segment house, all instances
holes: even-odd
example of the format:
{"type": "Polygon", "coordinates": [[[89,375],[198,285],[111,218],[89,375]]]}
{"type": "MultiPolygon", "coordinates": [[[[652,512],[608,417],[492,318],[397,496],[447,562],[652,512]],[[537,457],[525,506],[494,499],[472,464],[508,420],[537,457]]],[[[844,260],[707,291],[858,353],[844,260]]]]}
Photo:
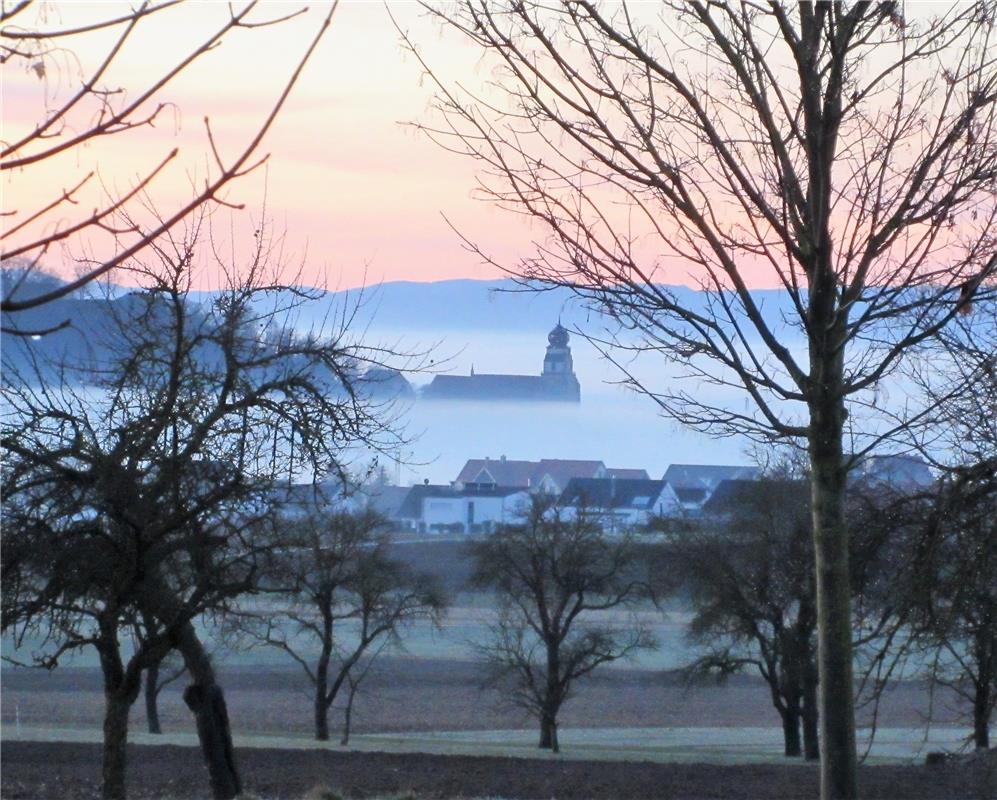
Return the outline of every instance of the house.
{"type": "Polygon", "coordinates": [[[723,480],[757,480],[761,475],[760,468],[753,466],[686,464],[673,464],[668,467],[662,478],[676,489],[683,488],[693,488],[704,489],[711,494],[723,480]]]}
{"type": "Polygon", "coordinates": [[[760,484],[757,480],[743,479],[725,479],[720,482],[709,495],[701,507],[701,511],[704,516],[723,516],[733,513],[742,506],[750,502],[754,502],[760,484]]]}
{"type": "Polygon", "coordinates": [[[701,511],[704,504],[710,496],[709,490],[702,487],[695,487],[681,486],[679,487],[673,487],[674,491],[680,502],[683,509],[686,513],[695,515],[701,511]]]}
{"type": "Polygon", "coordinates": [[[470,375],[437,375],[421,394],[425,400],[486,401],[543,401],[580,402],[580,385],[574,372],[568,332],[559,323],[550,331],[541,375],[476,374],[472,365],[470,375]]]}
{"type": "MultiPolygon", "coordinates": [[[[498,459],[469,459],[452,484],[457,489],[503,486],[524,488],[534,493],[540,492],[558,496],[572,478],[597,478],[606,476],[607,471],[602,461],[590,460],[544,459],[537,461],[510,460],[503,456],[498,459]]],[[[626,472],[642,472],[646,477],[646,472],[639,470],[626,470],[626,472]]]]}
{"type": "Polygon", "coordinates": [[[497,525],[515,522],[521,519],[529,502],[529,493],[521,487],[474,487],[458,489],[452,486],[420,484],[412,486],[398,510],[397,520],[403,525],[425,533],[478,533],[492,531],[497,525]]]}
{"type": "Polygon", "coordinates": [[[536,492],[540,492],[550,495],[560,495],[567,487],[570,481],[576,479],[598,479],[606,477],[606,469],[602,461],[551,459],[541,459],[538,463],[532,479],[532,489],[536,492]]]}
{"type": "Polygon", "coordinates": [[[504,455],[497,459],[469,459],[452,484],[457,489],[481,487],[507,486],[528,489],[532,488],[532,481],[539,462],[516,460],[508,460],[504,455]]]}
{"type": "Polygon", "coordinates": [[[603,520],[604,529],[611,531],[627,530],[646,525],[653,516],[674,516],[682,513],[681,502],[670,485],[665,480],[623,479],[608,477],[604,478],[572,478],[558,500],[558,505],[567,519],[582,513],[595,514],[603,520]]]}
{"type": "Polygon", "coordinates": [[[934,485],[936,479],[927,462],[919,456],[900,454],[882,454],[867,456],[861,459],[852,474],[852,480],[867,486],[885,486],[898,491],[909,492],[929,488],[934,485]]]}

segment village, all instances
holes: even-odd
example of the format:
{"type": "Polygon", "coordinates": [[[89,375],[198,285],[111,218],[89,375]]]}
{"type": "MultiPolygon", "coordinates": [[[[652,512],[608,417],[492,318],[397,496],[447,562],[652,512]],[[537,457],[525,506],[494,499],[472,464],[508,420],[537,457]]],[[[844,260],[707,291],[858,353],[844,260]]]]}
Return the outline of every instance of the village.
{"type": "MultiPolygon", "coordinates": [[[[719,464],[671,464],[660,478],[652,478],[645,469],[607,467],[602,460],[542,459],[535,461],[510,459],[503,455],[496,458],[471,458],[449,484],[418,483],[411,486],[390,485],[383,470],[371,481],[344,484],[341,480],[295,485],[289,488],[287,503],[292,509],[347,511],[373,510],[384,518],[388,528],[398,536],[482,535],[521,521],[533,496],[544,496],[562,518],[571,519],[585,513],[608,534],[646,530],[657,520],[709,517],[726,514],[764,473],[759,466],[719,464]]],[[[911,455],[877,455],[861,459],[852,479],[868,487],[910,492],[930,488],[936,479],[924,458],[911,455]]],[[[801,492],[807,492],[806,485],[800,481],[801,492]]]]}

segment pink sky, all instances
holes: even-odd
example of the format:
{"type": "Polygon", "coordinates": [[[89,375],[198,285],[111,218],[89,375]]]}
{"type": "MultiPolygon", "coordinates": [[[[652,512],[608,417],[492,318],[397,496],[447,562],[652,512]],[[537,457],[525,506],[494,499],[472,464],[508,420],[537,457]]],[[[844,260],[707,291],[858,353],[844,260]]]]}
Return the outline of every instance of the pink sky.
{"type": "MultiPolygon", "coordinates": [[[[422,80],[420,66],[404,50],[382,3],[345,0],[260,151],[273,154],[268,168],[231,186],[227,199],[248,206],[233,216],[232,229],[243,242],[250,237],[266,189],[268,215],[285,233],[289,263],[302,263],[305,282],[337,288],[395,280],[426,281],[460,277],[489,278],[501,274],[464,247],[443,216],[500,263],[511,266],[533,252],[532,239],[545,236],[540,227],[474,198],[475,164],[445,151],[401,123],[428,119],[431,82],[422,80]]],[[[4,211],[17,210],[22,219],[95,168],[106,185],[123,192],[177,145],[181,156],[151,190],[158,208],[176,207],[190,192],[190,179],[202,181],[210,155],[202,119],[208,115],[223,157],[237,152],[255,132],[329,6],[319,1],[304,16],[270,29],[230,32],[220,47],[186,70],[157,97],[173,103],[155,127],[113,136],[21,172],[7,170],[2,185],[4,211]]],[[[194,2],[161,12],[141,24],[104,82],[134,96],[227,17],[225,2],[194,2]]],[[[78,86],[79,74],[97,63],[121,29],[73,38],[74,56],[56,55],[42,80],[22,64],[6,68],[3,78],[3,140],[13,141],[43,118],[44,110],[78,86]]],[[[475,86],[489,76],[478,51],[426,20],[415,3],[392,2],[392,14],[410,31],[439,73],[475,86]]],[[[68,27],[121,14],[122,3],[42,4],[46,28],[68,27]]],[[[82,253],[107,253],[107,241],[73,240],[65,251],[47,258],[46,266],[68,273],[82,253]]],[[[299,9],[296,2],[266,2],[254,13],[257,20],[299,9]]],[[[59,221],[66,223],[101,203],[98,193],[91,193],[59,221]]],[[[673,282],[690,282],[680,265],[666,276],[673,282]]],[[[228,210],[221,210],[217,222],[229,229],[228,210]]]]}
{"type": "MultiPolygon", "coordinates": [[[[474,181],[473,164],[446,153],[400,123],[423,116],[430,94],[413,59],[405,58],[384,7],[378,3],[344,2],[261,150],[272,154],[266,176],[268,213],[286,233],[287,250],[305,263],[305,280],[340,288],[385,280],[425,281],[461,277],[486,278],[498,274],[464,250],[442,214],[508,263],[530,246],[525,223],[471,198],[474,181]]],[[[107,186],[126,187],[176,146],[181,148],[179,161],[157,184],[152,193],[158,206],[167,207],[189,193],[188,173],[203,176],[209,153],[202,118],[208,114],[222,153],[232,153],[254,133],[328,6],[313,3],[307,16],[272,29],[229,33],[221,47],[181,75],[160,97],[176,103],[154,129],[112,136],[84,150],[20,172],[8,171],[2,186],[4,208],[25,216],[96,167],[107,186]]],[[[203,40],[225,13],[224,4],[199,3],[156,14],[118,59],[119,68],[105,83],[124,86],[133,96],[181,52],[175,45],[203,40]]],[[[43,82],[33,73],[8,68],[3,81],[3,140],[10,141],[35,124],[44,110],[44,97],[63,98],[72,88],[78,65],[64,56],[51,65],[43,82]]],[[[263,171],[232,186],[228,199],[247,204],[247,211],[235,214],[236,235],[245,235],[262,202],[263,171]]],[[[118,14],[121,4],[59,5],[46,23],[54,28],[118,14]]],[[[84,69],[108,49],[109,36],[94,34],[73,46],[84,69]]],[[[89,248],[99,253],[106,242],[74,241],[66,253],[47,260],[49,268],[71,270],[71,259],[89,248]]],[[[473,51],[433,48],[446,69],[474,70],[473,51]]],[[[416,5],[396,4],[393,13],[440,43],[435,28],[418,19],[416,5]]],[[[256,13],[257,20],[298,8],[296,4],[268,3],[256,13]]],[[[68,221],[100,200],[94,193],[62,219],[68,221]]]]}

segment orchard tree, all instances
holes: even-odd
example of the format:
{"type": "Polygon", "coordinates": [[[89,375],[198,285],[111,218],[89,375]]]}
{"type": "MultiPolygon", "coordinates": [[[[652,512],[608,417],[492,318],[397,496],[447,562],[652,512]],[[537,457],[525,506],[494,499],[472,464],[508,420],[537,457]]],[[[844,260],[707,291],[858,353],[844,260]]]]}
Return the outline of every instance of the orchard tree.
{"type": "Polygon", "coordinates": [[[822,798],[838,800],[858,796],[848,532],[845,517],[846,476],[853,460],[894,430],[872,424],[877,389],[899,369],[906,358],[980,298],[997,266],[997,61],[993,58],[995,6],[990,0],[928,8],[892,2],[670,2],[658,7],[570,0],[499,5],[482,0],[426,7],[447,28],[479,48],[492,71],[481,89],[432,71],[426,51],[405,40],[439,87],[434,119],[419,127],[443,146],[478,162],[480,195],[538,222],[547,233],[532,256],[507,269],[538,288],[567,287],[612,322],[599,338],[635,388],[646,393],[668,417],[709,434],[804,442],[809,451],[817,593],[822,798]],[[745,404],[687,390],[680,379],[657,383],[638,376],[622,349],[670,363],[701,386],[743,391],[745,404]],[[778,285],[786,301],[776,309],[764,307],[751,286],[778,285]],[[674,288],[684,273],[699,294],[674,288]]]}
{"type": "Polygon", "coordinates": [[[932,362],[945,367],[915,373],[926,393],[937,401],[931,438],[923,443],[927,452],[947,454],[939,464],[943,476],[934,492],[908,505],[905,522],[914,528],[916,578],[909,597],[913,611],[915,640],[933,653],[931,677],[960,696],[972,708],[973,744],[980,749],[990,748],[990,727],[997,700],[997,302],[980,303],[956,325],[938,336],[932,362]]]}
{"type": "Polygon", "coordinates": [[[551,499],[538,496],[533,500],[522,523],[504,526],[488,537],[470,544],[474,567],[472,582],[477,588],[494,591],[501,609],[489,639],[479,645],[498,683],[508,685],[512,702],[540,720],[539,748],[559,752],[558,715],[582,678],[601,666],[658,645],[634,611],[636,606],[654,600],[646,568],[629,534],[604,534],[596,516],[581,512],[570,519],[560,517],[551,499]],[[620,617],[606,622],[606,614],[620,617]]]}
{"type": "Polygon", "coordinates": [[[4,314],[4,332],[23,335],[47,332],[18,324],[17,313],[66,297],[93,280],[126,263],[199,210],[238,205],[225,196],[231,183],[260,167],[269,158],[260,148],[310,57],[328,29],[337,1],[320,10],[313,36],[301,44],[301,52],[275,98],[232,153],[222,153],[207,116],[204,120],[204,150],[210,167],[192,183],[189,195],[168,208],[157,201],[162,213],[146,218],[142,213],[143,198],[155,193],[177,166],[179,149],[162,133],[162,146],[128,185],[117,185],[106,163],[90,170],[85,155],[107,138],[116,136],[122,146],[148,141],[149,132],[168,131],[176,110],[170,99],[170,84],[195,71],[199,62],[225,41],[247,34],[266,39],[268,30],[308,13],[307,7],[265,11],[257,0],[225,6],[215,20],[201,26],[189,25],[187,42],[176,42],[176,56],[143,84],[121,82],[129,72],[128,49],[157,24],[167,24],[179,0],[149,0],[133,6],[91,6],[92,18],[79,24],[63,22],[60,6],[40,0],[5,0],[0,7],[0,60],[12,81],[16,69],[37,85],[38,118],[19,125],[6,113],[4,139],[0,144],[0,172],[11,182],[3,214],[5,221],[0,260],[23,259],[26,278],[41,264],[51,264],[58,247],[106,249],[106,255],[90,262],[76,279],[37,291],[24,291],[18,282],[3,286],[0,308],[4,314]],[[66,183],[33,206],[25,199],[55,166],[66,183]],[[103,52],[90,61],[80,56],[99,36],[111,36],[103,52]],[[125,227],[119,223],[123,213],[133,220],[125,227]]]}
{"type": "Polygon", "coordinates": [[[809,500],[805,481],[768,476],[759,480],[722,483],[698,527],[670,535],[662,558],[690,591],[694,612],[689,631],[690,640],[707,651],[690,666],[690,674],[726,676],[749,667],[757,670],[769,687],[772,703],[782,719],[785,756],[818,759],[816,596],[809,500]]]}
{"type": "Polygon", "coordinates": [[[313,705],[316,740],[329,740],[328,713],[345,685],[348,691],[348,711],[350,715],[356,688],[385,644],[399,640],[405,629],[420,620],[439,622],[448,602],[432,576],[417,574],[389,556],[384,518],[372,510],[332,511],[326,505],[327,497],[296,504],[296,511],[278,516],[277,524],[281,530],[261,572],[261,585],[270,600],[256,610],[241,609],[233,618],[239,630],[253,639],[278,649],[290,656],[303,670],[314,689],[313,705]]]}
{"type": "Polygon", "coordinates": [[[3,625],[36,664],[53,668],[68,651],[94,646],[100,657],[105,696],[103,773],[105,798],[124,798],[128,711],[140,691],[142,672],[160,663],[170,649],[180,652],[191,681],[183,696],[194,715],[216,798],[234,797],[240,790],[223,694],[193,622],[207,610],[223,609],[235,597],[254,588],[262,554],[267,552],[274,484],[302,467],[318,475],[339,472],[354,446],[391,447],[397,443],[378,406],[352,387],[360,367],[378,356],[352,340],[347,330],[300,334],[289,329],[294,309],[316,295],[276,283],[274,242],[263,228],[243,268],[230,286],[202,305],[189,291],[200,258],[206,256],[207,231],[195,224],[182,239],[170,238],[151,244],[156,262],[131,266],[147,288],[118,298],[95,299],[88,359],[45,361],[35,343],[20,338],[4,348],[3,411],[0,440],[3,451],[3,625]]]}

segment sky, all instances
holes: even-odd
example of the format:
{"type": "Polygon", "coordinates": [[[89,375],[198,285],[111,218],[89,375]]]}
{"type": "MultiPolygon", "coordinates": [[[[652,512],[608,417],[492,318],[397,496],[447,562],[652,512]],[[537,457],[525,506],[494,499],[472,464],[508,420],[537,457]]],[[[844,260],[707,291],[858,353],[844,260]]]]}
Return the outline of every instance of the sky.
{"type": "MultiPolygon", "coordinates": [[[[260,150],[271,155],[266,167],[234,184],[227,195],[229,202],[247,204],[244,213],[216,213],[216,224],[245,237],[259,222],[265,197],[267,218],[285,238],[285,259],[301,269],[304,282],[341,289],[382,281],[496,277],[497,271],[466,250],[446,219],[498,257],[511,262],[531,241],[525,223],[473,199],[474,169],[470,163],[446,153],[404,123],[425,119],[431,93],[414,58],[403,53],[398,34],[381,2],[342,1],[326,33],[260,150]]],[[[26,214],[43,205],[95,168],[106,187],[129,187],[176,146],[180,153],[149,192],[157,208],[169,208],[190,193],[190,180],[202,181],[211,155],[202,117],[208,116],[223,159],[233,156],[258,128],[330,6],[313,2],[307,13],[273,28],[232,31],[218,48],[193,64],[156,96],[170,103],[152,128],[127,132],[28,169],[7,171],[2,184],[4,210],[26,214]]],[[[224,3],[196,2],[155,14],[137,27],[103,82],[134,97],[196,42],[206,39],[227,14],[224,3]]],[[[49,54],[43,78],[26,62],[5,69],[3,80],[3,140],[10,141],[28,130],[78,84],[79,75],[93,68],[122,30],[73,37],[73,51],[49,54]]],[[[413,3],[391,3],[392,14],[431,49],[435,64],[450,74],[474,75],[476,53],[444,39],[413,3]]],[[[37,26],[62,29],[120,14],[122,4],[47,4],[37,26]]],[[[91,252],[99,255],[106,242],[73,241],[66,252],[46,256],[49,268],[71,270],[72,260],[91,252]]],[[[251,13],[256,22],[287,14],[304,4],[267,2],[251,13]]],[[[61,220],[66,222],[101,199],[93,192],[61,220]]]]}
{"type": "MultiPolygon", "coordinates": [[[[218,238],[240,243],[229,259],[239,262],[263,218],[282,239],[281,261],[302,283],[336,289],[400,280],[429,281],[453,278],[494,278],[501,272],[466,247],[455,229],[499,264],[512,268],[546,235],[540,226],[474,197],[479,176],[474,162],[447,152],[411,126],[441,121],[430,108],[434,88],[415,57],[405,51],[394,21],[415,41],[432,68],[447,80],[479,92],[493,74],[478,49],[426,17],[417,2],[343,0],[259,152],[271,155],[263,168],[229,186],[226,201],[246,206],[241,213],[218,208],[213,221],[218,238]]],[[[231,31],[216,48],[191,64],[154,96],[164,106],[153,125],[104,138],[29,167],[4,171],[0,184],[3,210],[22,220],[94,170],[96,177],[78,194],[76,206],[65,204],[44,219],[66,225],[134,185],[176,146],[180,151],[149,188],[148,203],[162,212],[179,206],[214,168],[205,117],[223,162],[231,161],[256,133],[331,6],[319,0],[298,16],[306,0],[263,0],[246,18],[256,24],[291,14],[282,24],[231,31]]],[[[75,90],[108,53],[123,28],[118,27],[63,39],[44,58],[14,59],[4,69],[2,80],[2,140],[15,141],[75,90]]],[[[142,19],[100,83],[115,92],[113,102],[137,96],[227,20],[229,4],[213,0],[193,0],[142,19]]],[[[65,29],[120,15],[125,3],[47,2],[41,0],[14,22],[34,31],[65,29]]],[[[67,275],[77,270],[79,260],[113,253],[109,235],[74,237],[45,256],[44,266],[67,275]]],[[[100,109],[85,105],[67,121],[64,136],[94,120],[100,109]]],[[[659,276],[671,283],[691,283],[685,264],[670,261],[659,276]]],[[[775,275],[754,274],[750,256],[741,264],[753,286],[776,286],[775,275]]],[[[640,14],[656,14],[657,5],[636,3],[640,14]]],[[[207,290],[219,272],[206,270],[207,290]]],[[[140,222],[150,215],[132,205],[140,222]]]]}

